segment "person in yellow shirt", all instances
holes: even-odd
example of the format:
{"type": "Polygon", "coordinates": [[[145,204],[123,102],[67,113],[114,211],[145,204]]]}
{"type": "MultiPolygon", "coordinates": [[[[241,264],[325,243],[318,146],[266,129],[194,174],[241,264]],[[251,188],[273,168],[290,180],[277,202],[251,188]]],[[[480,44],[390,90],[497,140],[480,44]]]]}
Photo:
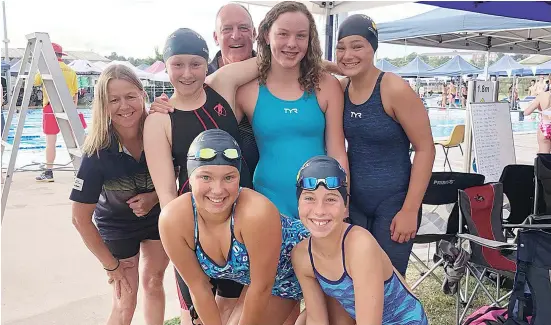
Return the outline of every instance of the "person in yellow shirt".
{"type": "MultiPolygon", "coordinates": [[[[45,87],[43,87],[43,131],[46,136],[46,169],[40,175],[36,177],[36,181],[41,182],[54,182],[52,167],[56,156],[56,147],[57,135],[60,131],[47,94],[45,87]]],[[[53,47],[65,80],[71,95],[76,106],[78,99],[78,85],[77,76],[74,70],[73,70],[62,61],[62,57],[66,55],[63,51],[61,46],[55,43],[52,43],[53,47]]],[[[34,82],[35,87],[43,85],[42,79],[40,74],[36,74],[34,82]]]]}

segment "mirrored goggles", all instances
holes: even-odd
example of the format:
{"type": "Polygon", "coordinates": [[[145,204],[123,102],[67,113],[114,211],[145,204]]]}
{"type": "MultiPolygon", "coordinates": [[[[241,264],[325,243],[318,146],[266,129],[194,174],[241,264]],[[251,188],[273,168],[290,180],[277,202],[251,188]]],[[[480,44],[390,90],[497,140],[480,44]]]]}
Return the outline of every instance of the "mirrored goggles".
{"type": "Polygon", "coordinates": [[[337,189],[341,187],[346,186],[346,180],[338,177],[315,178],[313,177],[304,177],[298,180],[298,185],[299,187],[306,190],[316,190],[320,183],[324,185],[327,189],[332,190],[337,189]]]}

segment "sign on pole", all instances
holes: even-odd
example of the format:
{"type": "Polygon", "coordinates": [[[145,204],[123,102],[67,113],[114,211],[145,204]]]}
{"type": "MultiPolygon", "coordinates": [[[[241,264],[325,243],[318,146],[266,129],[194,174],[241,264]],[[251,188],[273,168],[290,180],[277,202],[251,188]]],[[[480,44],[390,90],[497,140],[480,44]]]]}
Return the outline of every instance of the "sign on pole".
{"type": "Polygon", "coordinates": [[[490,81],[476,81],[475,87],[474,98],[473,102],[476,103],[493,102],[494,100],[494,82],[490,81]]]}

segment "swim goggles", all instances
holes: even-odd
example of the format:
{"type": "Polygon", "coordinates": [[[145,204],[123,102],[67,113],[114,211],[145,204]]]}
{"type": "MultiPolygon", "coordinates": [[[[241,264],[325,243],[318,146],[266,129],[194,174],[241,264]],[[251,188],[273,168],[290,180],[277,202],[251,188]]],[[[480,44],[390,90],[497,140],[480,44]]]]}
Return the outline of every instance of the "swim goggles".
{"type": "Polygon", "coordinates": [[[225,159],[232,161],[240,159],[239,153],[237,149],[233,148],[226,149],[222,151],[217,151],[211,148],[202,148],[197,151],[194,155],[188,155],[188,159],[203,161],[209,161],[215,159],[216,155],[221,153],[225,159]]]}
{"type": "Polygon", "coordinates": [[[327,189],[331,190],[338,189],[342,187],[346,187],[347,185],[346,179],[342,179],[339,177],[331,176],[329,177],[323,178],[307,177],[303,177],[299,179],[297,185],[301,188],[305,190],[313,190],[317,189],[320,183],[324,185],[327,189]]]}

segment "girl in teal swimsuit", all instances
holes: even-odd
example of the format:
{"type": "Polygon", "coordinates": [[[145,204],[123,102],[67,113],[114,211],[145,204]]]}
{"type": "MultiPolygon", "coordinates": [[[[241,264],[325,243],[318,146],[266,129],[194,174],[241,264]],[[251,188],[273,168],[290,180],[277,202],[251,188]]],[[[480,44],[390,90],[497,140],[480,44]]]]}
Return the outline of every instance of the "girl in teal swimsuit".
{"type": "Polygon", "coordinates": [[[299,220],[281,215],[272,203],[262,195],[252,190],[239,187],[239,175],[242,159],[238,143],[226,132],[219,129],[210,129],[199,134],[190,146],[187,161],[187,170],[192,191],[178,197],[165,206],[161,213],[159,224],[161,239],[168,255],[190,289],[194,308],[203,324],[222,325],[214,295],[211,289],[210,279],[222,279],[235,281],[244,285],[241,295],[227,324],[253,324],[282,325],[303,295],[291,265],[290,254],[294,246],[310,234],[299,220]]]}
{"type": "Polygon", "coordinates": [[[298,219],[296,199],[293,195],[297,172],[305,161],[314,156],[326,154],[338,160],[346,170],[348,166],[343,129],[343,115],[344,97],[337,79],[321,69],[321,50],[314,18],[303,3],[291,1],[285,1],[277,4],[268,12],[259,26],[257,39],[260,77],[238,89],[236,96],[236,106],[244,112],[251,122],[259,152],[259,160],[253,178],[254,189],[268,198],[275,204],[281,213],[298,219]]]}
{"type": "Polygon", "coordinates": [[[337,324],[428,325],[428,321],[420,301],[410,292],[399,274],[392,265],[388,257],[370,233],[361,227],[348,224],[343,222],[348,194],[346,189],[347,177],[345,172],[338,162],[328,156],[318,156],[309,160],[299,172],[297,184],[297,191],[300,219],[311,233],[310,239],[302,242],[293,248],[292,257],[293,266],[303,291],[306,305],[306,312],[297,324],[318,325],[337,324]],[[347,313],[338,318],[327,311],[324,294],[335,299],[347,313]]]}

